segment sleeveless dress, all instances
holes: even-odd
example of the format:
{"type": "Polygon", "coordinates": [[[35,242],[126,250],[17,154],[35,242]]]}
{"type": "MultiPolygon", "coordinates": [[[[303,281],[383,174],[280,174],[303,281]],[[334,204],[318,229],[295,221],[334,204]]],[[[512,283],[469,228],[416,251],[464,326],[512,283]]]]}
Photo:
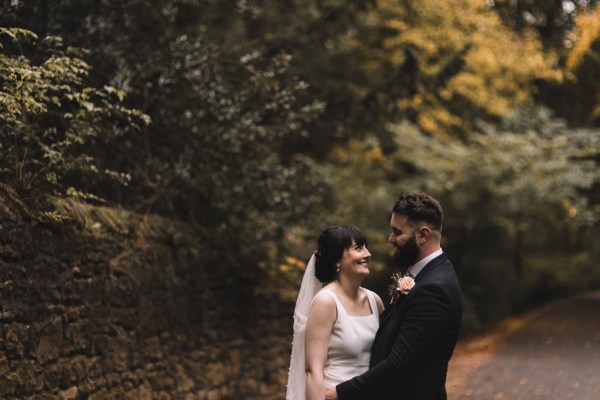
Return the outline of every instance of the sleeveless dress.
{"type": "Polygon", "coordinates": [[[337,320],[334,324],[328,345],[328,353],[324,371],[325,382],[334,386],[363,373],[369,369],[370,355],[371,349],[379,324],[379,315],[374,293],[369,290],[365,289],[372,312],[369,316],[351,316],[347,314],[338,297],[329,289],[322,289],[334,298],[337,308],[337,320]]]}

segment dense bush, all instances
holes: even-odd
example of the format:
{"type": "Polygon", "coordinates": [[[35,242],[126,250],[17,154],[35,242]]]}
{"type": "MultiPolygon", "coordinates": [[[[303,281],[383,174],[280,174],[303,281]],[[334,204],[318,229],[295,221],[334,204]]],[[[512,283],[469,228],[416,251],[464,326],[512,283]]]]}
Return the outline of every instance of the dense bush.
{"type": "Polygon", "coordinates": [[[3,181],[14,186],[25,195],[55,194],[81,196],[91,186],[84,183],[88,180],[98,181],[114,180],[126,185],[130,176],[125,172],[112,169],[107,158],[110,147],[118,137],[131,134],[149,122],[149,118],[138,110],[126,108],[122,104],[124,93],[112,87],[95,88],[85,85],[90,66],[78,56],[78,50],[61,46],[61,38],[47,37],[40,41],[33,32],[16,28],[0,28],[0,69],[2,76],[0,83],[0,148],[4,156],[0,159],[0,176],[3,181]]]}

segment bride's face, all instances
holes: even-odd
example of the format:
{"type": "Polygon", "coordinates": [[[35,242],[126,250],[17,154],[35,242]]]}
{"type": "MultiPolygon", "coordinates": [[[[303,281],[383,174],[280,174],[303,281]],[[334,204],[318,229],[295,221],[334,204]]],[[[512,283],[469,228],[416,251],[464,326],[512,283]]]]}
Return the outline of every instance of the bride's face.
{"type": "Polygon", "coordinates": [[[369,274],[368,263],[371,257],[371,255],[366,246],[359,246],[354,241],[350,247],[346,248],[339,263],[340,265],[340,273],[359,274],[357,275],[365,276],[369,274]]]}

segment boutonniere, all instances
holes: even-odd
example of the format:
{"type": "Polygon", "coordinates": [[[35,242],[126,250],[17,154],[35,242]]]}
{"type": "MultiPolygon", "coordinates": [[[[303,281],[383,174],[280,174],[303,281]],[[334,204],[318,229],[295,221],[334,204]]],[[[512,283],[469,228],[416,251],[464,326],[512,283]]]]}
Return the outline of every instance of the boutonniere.
{"type": "Polygon", "coordinates": [[[408,274],[403,276],[398,272],[394,272],[391,278],[394,283],[389,286],[389,294],[391,299],[390,304],[393,304],[399,299],[400,295],[407,295],[414,286],[415,282],[414,278],[408,274]]]}

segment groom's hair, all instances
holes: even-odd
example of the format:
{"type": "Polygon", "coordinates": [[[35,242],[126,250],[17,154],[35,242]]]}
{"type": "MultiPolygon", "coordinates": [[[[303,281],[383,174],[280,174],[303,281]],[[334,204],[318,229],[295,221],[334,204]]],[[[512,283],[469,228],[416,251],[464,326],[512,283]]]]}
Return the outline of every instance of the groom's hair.
{"type": "Polygon", "coordinates": [[[405,215],[412,221],[417,222],[423,222],[427,224],[433,229],[440,231],[442,230],[443,220],[444,216],[442,208],[439,202],[431,196],[424,193],[418,194],[404,194],[400,196],[394,205],[392,211],[393,213],[405,215]]]}
{"type": "Polygon", "coordinates": [[[321,233],[317,242],[317,250],[315,253],[316,260],[315,267],[315,275],[320,282],[325,283],[329,283],[335,279],[337,272],[337,263],[342,258],[344,251],[354,243],[360,246],[367,246],[367,239],[356,226],[331,226],[321,233]]]}

